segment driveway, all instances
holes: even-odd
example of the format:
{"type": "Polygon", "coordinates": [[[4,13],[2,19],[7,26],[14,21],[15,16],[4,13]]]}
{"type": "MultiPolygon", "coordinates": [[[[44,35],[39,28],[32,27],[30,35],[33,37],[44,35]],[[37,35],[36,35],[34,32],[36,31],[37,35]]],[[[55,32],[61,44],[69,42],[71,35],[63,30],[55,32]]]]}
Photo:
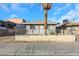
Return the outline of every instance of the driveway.
{"type": "Polygon", "coordinates": [[[74,55],[72,56],[78,55],[79,57],[79,43],[78,42],[66,43],[51,42],[16,42],[12,41],[14,40],[14,37],[9,37],[11,36],[7,37],[2,37],[4,38],[3,41],[0,37],[0,56],[62,56],[60,55],[64,56],[63,55],[67,56],[71,56],[74,55]]]}

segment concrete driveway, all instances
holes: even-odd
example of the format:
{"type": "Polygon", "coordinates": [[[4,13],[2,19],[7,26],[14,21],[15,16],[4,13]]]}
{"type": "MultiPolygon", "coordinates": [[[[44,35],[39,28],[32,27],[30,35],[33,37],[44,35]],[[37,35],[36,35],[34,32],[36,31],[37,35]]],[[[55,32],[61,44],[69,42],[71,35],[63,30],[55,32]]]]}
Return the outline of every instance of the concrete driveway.
{"type": "Polygon", "coordinates": [[[75,55],[79,56],[79,43],[78,42],[66,43],[51,42],[13,42],[13,37],[7,37],[7,39],[1,40],[1,37],[0,40],[0,56],[62,56],[60,55],[64,56],[62,55],[69,56],[67,55],[72,56],[72,55],[75,56],[75,55]]]}

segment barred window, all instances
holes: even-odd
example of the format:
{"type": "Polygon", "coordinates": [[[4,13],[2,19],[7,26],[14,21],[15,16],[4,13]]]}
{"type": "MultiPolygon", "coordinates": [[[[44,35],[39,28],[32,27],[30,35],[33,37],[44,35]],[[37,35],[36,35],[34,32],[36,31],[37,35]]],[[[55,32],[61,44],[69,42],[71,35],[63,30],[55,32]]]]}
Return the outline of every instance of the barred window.
{"type": "Polygon", "coordinates": [[[30,28],[31,29],[35,29],[35,25],[31,25],[30,28]]]}

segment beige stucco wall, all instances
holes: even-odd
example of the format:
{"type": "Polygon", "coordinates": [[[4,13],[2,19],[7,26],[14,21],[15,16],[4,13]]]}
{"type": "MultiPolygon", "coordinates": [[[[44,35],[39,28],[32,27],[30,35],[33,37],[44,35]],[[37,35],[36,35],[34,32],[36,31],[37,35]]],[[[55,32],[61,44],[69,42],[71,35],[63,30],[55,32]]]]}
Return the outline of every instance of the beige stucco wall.
{"type": "Polygon", "coordinates": [[[64,34],[67,35],[72,35],[73,33],[73,35],[78,34],[79,34],[79,27],[66,27],[68,28],[64,30],[64,34]],[[75,29],[71,31],[71,28],[73,28],[75,29]]]}
{"type": "MultiPolygon", "coordinates": [[[[39,26],[37,25],[35,25],[35,30],[34,28],[33,33],[32,33],[32,29],[30,29],[30,25],[26,25],[26,29],[28,30],[27,34],[37,34],[41,33],[39,34],[44,34],[44,25],[40,25],[40,31],[39,33],[39,28],[38,30],[39,26]]],[[[53,32],[51,31],[55,32],[56,26],[54,25],[50,25],[49,27],[48,25],[47,33],[50,34],[49,32],[53,32]]]]}
{"type": "Polygon", "coordinates": [[[76,30],[76,34],[79,34],[79,30],[76,30]]]}
{"type": "Polygon", "coordinates": [[[56,31],[56,26],[54,25],[50,25],[48,28],[48,34],[51,34],[53,32],[54,35],[56,31]]]}
{"type": "Polygon", "coordinates": [[[75,36],[73,35],[42,35],[44,36],[36,35],[29,35],[31,36],[23,35],[17,35],[19,36],[15,36],[15,41],[51,41],[55,42],[53,41],[58,42],[75,42],[75,36]]]}

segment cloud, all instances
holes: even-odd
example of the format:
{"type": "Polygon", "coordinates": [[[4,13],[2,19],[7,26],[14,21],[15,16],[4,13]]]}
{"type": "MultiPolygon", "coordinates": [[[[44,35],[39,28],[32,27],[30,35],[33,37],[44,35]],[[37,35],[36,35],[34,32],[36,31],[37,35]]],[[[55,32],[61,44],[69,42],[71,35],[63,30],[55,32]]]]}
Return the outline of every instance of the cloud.
{"type": "Polygon", "coordinates": [[[71,4],[69,3],[64,4],[62,7],[57,7],[55,8],[55,12],[53,13],[54,15],[59,14],[62,10],[66,11],[64,10],[69,10],[71,7],[70,8],[71,4]]]}
{"type": "Polygon", "coordinates": [[[75,4],[76,7],[75,8],[74,12],[76,21],[79,21],[79,3],[75,4]]]}
{"type": "Polygon", "coordinates": [[[60,7],[55,10],[59,11],[63,10],[64,8],[64,10],[70,8],[71,4],[67,3],[61,7],[60,7]]]}
{"type": "Polygon", "coordinates": [[[9,9],[7,5],[5,4],[0,3],[0,9],[7,11],[9,11],[9,9]]]}
{"type": "Polygon", "coordinates": [[[12,4],[11,5],[11,9],[15,10],[18,9],[19,5],[20,4],[14,3],[12,4]]]}
{"type": "Polygon", "coordinates": [[[12,11],[24,14],[26,12],[27,13],[31,11],[32,9],[32,7],[33,9],[35,5],[38,5],[34,3],[17,3],[5,4],[0,3],[0,9],[5,10],[3,11],[8,11],[12,10],[12,11]],[[30,9],[28,9],[29,6],[30,9]]]}
{"type": "Polygon", "coordinates": [[[56,22],[56,17],[48,17],[48,21],[56,22]]]}
{"type": "Polygon", "coordinates": [[[30,8],[32,8],[36,5],[34,3],[30,3],[32,4],[29,4],[30,8]]]}
{"type": "Polygon", "coordinates": [[[28,9],[27,8],[22,6],[22,4],[18,3],[12,3],[11,5],[11,9],[15,11],[20,13],[24,13],[24,11],[28,12],[28,9]]]}
{"type": "Polygon", "coordinates": [[[37,4],[35,3],[28,3],[24,4],[26,7],[32,8],[37,4]]]}
{"type": "Polygon", "coordinates": [[[12,18],[14,18],[19,17],[15,14],[13,14],[9,17],[12,18]]]}
{"type": "Polygon", "coordinates": [[[71,7],[70,8],[71,4],[69,3],[65,3],[67,4],[61,4],[64,6],[55,7],[55,11],[54,13],[53,11],[53,17],[52,15],[49,17],[48,18],[49,20],[57,22],[61,22],[64,18],[65,19],[69,18],[67,19],[72,18],[73,15],[74,17],[74,13],[72,16],[73,11],[68,12],[65,16],[64,14],[60,19],[57,19],[57,16],[54,16],[55,15],[59,14],[60,13],[61,15],[62,11],[64,11],[70,9],[71,7]],[[62,19],[62,20],[61,21],[61,19],[62,19]]]}
{"type": "Polygon", "coordinates": [[[71,20],[70,21],[74,19],[75,15],[73,10],[72,10],[67,13],[67,14],[60,17],[59,22],[61,22],[65,19],[71,20]]]}
{"type": "Polygon", "coordinates": [[[61,17],[60,16],[59,22],[61,22],[65,19],[68,19],[70,21],[79,21],[79,4],[75,4],[75,10],[72,10],[67,13],[61,17]]]}

